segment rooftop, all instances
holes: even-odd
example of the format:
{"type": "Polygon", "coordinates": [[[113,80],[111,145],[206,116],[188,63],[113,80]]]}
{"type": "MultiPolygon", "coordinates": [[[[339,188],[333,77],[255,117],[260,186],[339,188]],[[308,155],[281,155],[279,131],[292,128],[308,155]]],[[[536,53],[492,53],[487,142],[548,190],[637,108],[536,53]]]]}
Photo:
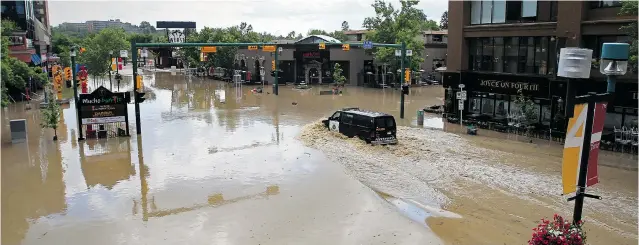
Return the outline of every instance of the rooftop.
{"type": "Polygon", "coordinates": [[[429,31],[424,31],[424,35],[446,35],[448,34],[448,30],[427,30],[429,31]]]}
{"type": "Polygon", "coordinates": [[[343,32],[344,34],[349,35],[361,34],[365,34],[369,32],[369,30],[365,30],[366,29],[362,30],[348,30],[343,32]]]}

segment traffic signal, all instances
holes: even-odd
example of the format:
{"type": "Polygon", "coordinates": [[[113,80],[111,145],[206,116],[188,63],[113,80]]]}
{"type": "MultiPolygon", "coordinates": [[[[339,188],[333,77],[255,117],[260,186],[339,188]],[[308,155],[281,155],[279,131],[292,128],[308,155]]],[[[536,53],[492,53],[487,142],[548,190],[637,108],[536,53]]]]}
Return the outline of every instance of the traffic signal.
{"type": "Polygon", "coordinates": [[[405,70],[405,75],[404,79],[406,83],[410,82],[410,70],[411,69],[407,68],[405,70]]]}
{"type": "Polygon", "coordinates": [[[135,95],[135,103],[141,103],[145,100],[144,96],[145,94],[144,92],[140,92],[134,91],[135,95]]]}
{"type": "Polygon", "coordinates": [[[321,50],[325,49],[325,43],[321,42],[320,44],[319,42],[319,49],[323,49],[321,50]]]}
{"type": "Polygon", "coordinates": [[[143,79],[141,75],[137,75],[136,80],[136,86],[138,90],[142,89],[143,87],[143,79]]]}
{"type": "Polygon", "coordinates": [[[275,65],[275,61],[273,59],[272,62],[272,71],[275,71],[276,67],[275,65]]]}
{"type": "Polygon", "coordinates": [[[71,68],[69,67],[68,67],[64,68],[65,81],[66,80],[68,81],[72,79],[72,77],[71,68]]]}

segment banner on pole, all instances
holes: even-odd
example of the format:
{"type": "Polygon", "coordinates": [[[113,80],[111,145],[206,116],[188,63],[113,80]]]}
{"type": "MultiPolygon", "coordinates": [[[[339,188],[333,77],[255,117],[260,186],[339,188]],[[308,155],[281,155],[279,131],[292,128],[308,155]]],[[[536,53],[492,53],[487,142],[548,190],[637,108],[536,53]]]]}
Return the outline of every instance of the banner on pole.
{"type": "Polygon", "coordinates": [[[590,146],[588,150],[589,154],[586,186],[591,186],[598,183],[598,158],[600,142],[606,113],[607,103],[605,102],[595,103],[594,108],[588,108],[588,104],[581,104],[575,105],[574,112],[574,117],[569,119],[563,153],[562,166],[562,178],[563,194],[568,194],[577,191],[577,185],[581,162],[581,156],[583,152],[583,144],[588,110],[594,110],[593,125],[590,146]]]}

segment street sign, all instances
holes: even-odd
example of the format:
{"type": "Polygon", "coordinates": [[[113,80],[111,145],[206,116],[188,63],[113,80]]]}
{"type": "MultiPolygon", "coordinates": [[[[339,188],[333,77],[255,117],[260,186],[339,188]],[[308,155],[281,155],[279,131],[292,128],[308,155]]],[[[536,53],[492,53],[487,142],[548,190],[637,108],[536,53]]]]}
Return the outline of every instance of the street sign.
{"type": "Polygon", "coordinates": [[[406,50],[406,56],[412,56],[413,54],[412,50],[406,50]]]}
{"type": "Polygon", "coordinates": [[[371,41],[364,41],[363,44],[363,48],[366,49],[372,49],[373,47],[373,42],[371,41]]]}
{"type": "Polygon", "coordinates": [[[465,100],[467,99],[466,95],[467,97],[467,92],[465,91],[459,91],[461,92],[457,92],[456,95],[457,95],[457,99],[461,100],[465,100]]]}
{"type": "Polygon", "coordinates": [[[321,50],[325,49],[325,43],[321,42],[319,44],[319,49],[321,50]]]}
{"type": "Polygon", "coordinates": [[[458,87],[462,89],[466,86],[463,84],[459,84],[458,87]]]}
{"type": "Polygon", "coordinates": [[[120,57],[122,57],[127,58],[128,56],[128,51],[126,50],[120,50],[120,57]]]}
{"type": "Polygon", "coordinates": [[[463,110],[464,108],[464,102],[463,100],[459,100],[458,103],[458,108],[459,110],[463,110]]]}
{"type": "Polygon", "coordinates": [[[258,50],[258,46],[256,45],[250,45],[252,46],[248,46],[248,50],[253,51],[254,50],[258,50]]]}
{"type": "Polygon", "coordinates": [[[395,51],[395,56],[400,57],[401,55],[401,50],[397,49],[395,51]]]}
{"type": "Polygon", "coordinates": [[[270,45],[266,46],[263,46],[262,50],[266,52],[275,52],[276,50],[276,46],[270,45]]]}
{"type": "Polygon", "coordinates": [[[204,46],[203,48],[202,46],[201,52],[204,53],[213,53],[217,52],[217,47],[213,46],[204,46]]]}
{"type": "Polygon", "coordinates": [[[343,51],[349,51],[350,49],[350,44],[343,44],[342,47],[343,51]]]}
{"type": "Polygon", "coordinates": [[[141,52],[141,57],[145,58],[148,57],[148,50],[146,49],[142,49],[141,52]]]}

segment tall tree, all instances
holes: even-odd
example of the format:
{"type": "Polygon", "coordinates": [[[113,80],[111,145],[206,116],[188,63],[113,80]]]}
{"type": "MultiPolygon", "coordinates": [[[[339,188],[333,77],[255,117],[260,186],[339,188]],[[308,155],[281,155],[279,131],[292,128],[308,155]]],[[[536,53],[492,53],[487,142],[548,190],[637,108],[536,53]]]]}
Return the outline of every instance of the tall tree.
{"type": "MultiPolygon", "coordinates": [[[[418,0],[408,0],[400,2],[401,6],[397,11],[392,4],[381,0],[377,0],[371,5],[375,10],[376,15],[373,17],[367,17],[363,22],[363,26],[369,30],[373,30],[367,35],[367,39],[379,43],[398,43],[405,42],[408,49],[413,50],[413,55],[406,60],[410,62],[410,67],[415,71],[423,61],[422,52],[424,48],[423,44],[423,40],[414,38],[421,35],[423,31],[431,25],[423,11],[417,8],[418,0]]],[[[377,62],[391,62],[395,60],[395,48],[386,48],[380,47],[373,51],[377,62]]]]}
{"type": "Polygon", "coordinates": [[[347,21],[343,21],[341,27],[342,29],[340,30],[345,31],[351,30],[350,29],[349,25],[347,21]]]}
{"type": "Polygon", "coordinates": [[[288,33],[286,37],[286,39],[294,39],[296,36],[296,32],[294,31],[292,31],[288,33]]]}
{"type": "Polygon", "coordinates": [[[53,140],[55,141],[58,139],[57,134],[57,129],[60,118],[60,107],[57,102],[54,96],[50,96],[46,107],[41,109],[42,117],[41,123],[41,127],[46,128],[50,128],[54,130],[54,135],[53,140]]]}
{"type": "MultiPolygon", "coordinates": [[[[636,18],[632,23],[621,28],[629,35],[631,41],[629,62],[633,72],[637,72],[637,55],[638,51],[637,47],[638,41],[637,42],[638,32],[638,23],[636,18]]],[[[620,13],[620,15],[634,16],[637,17],[639,10],[638,2],[634,0],[626,0],[622,2],[622,7],[620,13]]]]}
{"type": "Polygon", "coordinates": [[[106,74],[110,69],[109,53],[110,51],[114,54],[118,54],[120,50],[130,50],[130,44],[127,40],[127,36],[123,29],[119,28],[107,28],[92,36],[91,35],[84,39],[80,45],[86,49],[86,51],[78,56],[80,64],[85,64],[90,75],[95,76],[100,76],[106,74]]]}
{"type": "Polygon", "coordinates": [[[448,11],[446,11],[442,14],[439,26],[442,29],[448,29],[448,11]]]}

